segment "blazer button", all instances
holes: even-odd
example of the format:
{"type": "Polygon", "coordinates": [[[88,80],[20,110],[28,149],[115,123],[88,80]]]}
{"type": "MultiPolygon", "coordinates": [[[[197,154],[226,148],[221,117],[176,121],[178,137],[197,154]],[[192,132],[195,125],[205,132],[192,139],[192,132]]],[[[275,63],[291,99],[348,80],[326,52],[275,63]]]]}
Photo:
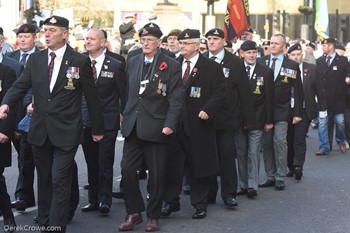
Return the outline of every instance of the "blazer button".
{"type": "Polygon", "coordinates": [[[52,101],[50,100],[52,99],[48,99],[48,102],[52,101]]]}

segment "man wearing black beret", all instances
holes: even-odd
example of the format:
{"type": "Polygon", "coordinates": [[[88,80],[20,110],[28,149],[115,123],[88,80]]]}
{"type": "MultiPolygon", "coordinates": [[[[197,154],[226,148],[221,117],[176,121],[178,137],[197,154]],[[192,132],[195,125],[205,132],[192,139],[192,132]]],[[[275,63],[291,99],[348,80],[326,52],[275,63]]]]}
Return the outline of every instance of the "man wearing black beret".
{"type": "MultiPolygon", "coordinates": [[[[306,137],[310,123],[314,119],[319,116],[320,121],[324,121],[327,115],[325,97],[323,91],[322,83],[319,74],[315,65],[303,62],[302,46],[298,43],[290,47],[288,51],[289,57],[292,60],[298,63],[301,73],[301,77],[303,85],[304,95],[303,113],[301,122],[298,124],[292,124],[289,122],[287,135],[288,151],[288,166],[289,172],[287,176],[291,177],[295,176],[295,180],[301,180],[303,173],[303,166],[305,161],[306,147],[306,137]],[[315,101],[317,96],[317,102],[315,101]]],[[[294,110],[293,101],[294,98],[292,96],[292,110],[294,110]]]]}
{"type": "MultiPolygon", "coordinates": [[[[214,118],[216,133],[216,139],[218,150],[218,154],[220,162],[221,192],[221,197],[226,208],[233,208],[239,204],[236,202],[237,180],[237,175],[235,157],[246,157],[246,142],[245,138],[246,132],[244,129],[255,124],[254,111],[254,97],[250,90],[249,80],[246,77],[246,71],[242,61],[234,55],[224,49],[225,42],[223,29],[213,28],[205,34],[208,41],[208,52],[205,56],[220,64],[222,72],[225,78],[226,86],[225,94],[227,103],[217,113],[214,118]]],[[[212,182],[209,197],[209,201],[215,201],[218,188],[216,175],[212,182]]]]}
{"type": "Polygon", "coordinates": [[[123,151],[123,158],[121,164],[121,171],[123,179],[123,188],[126,211],[127,215],[124,222],[119,225],[119,231],[128,231],[133,229],[135,225],[143,222],[141,212],[145,211],[145,207],[136,174],[142,163],[145,159],[149,173],[149,199],[146,210],[148,221],[145,231],[155,231],[159,230],[159,221],[162,205],[164,191],[167,151],[169,144],[173,139],[181,112],[183,97],[181,85],[181,67],[179,63],[160,52],[161,37],[162,33],[159,28],[153,27],[145,27],[140,32],[142,48],[142,53],[129,58],[127,66],[128,95],[121,127],[121,132],[125,139],[123,151]]]}
{"type": "Polygon", "coordinates": [[[254,110],[255,124],[250,127],[248,132],[242,136],[242,142],[246,141],[249,143],[240,146],[246,146],[244,156],[237,154],[239,176],[240,194],[246,193],[248,197],[252,198],[256,196],[259,182],[259,167],[260,151],[262,140],[263,131],[269,131],[272,129],[274,120],[274,91],[273,74],[272,70],[265,66],[257,63],[258,50],[257,45],[254,41],[248,40],[241,45],[240,49],[241,49],[247,73],[247,80],[249,80],[250,86],[250,90],[254,97],[254,110]]]}
{"type": "Polygon", "coordinates": [[[316,63],[319,73],[320,73],[326,99],[328,116],[328,130],[319,130],[319,135],[320,151],[315,155],[327,155],[332,148],[334,125],[336,123],[336,133],[335,138],[341,152],[346,153],[345,134],[345,121],[344,117],[345,105],[345,95],[347,87],[345,81],[350,72],[350,65],[346,58],[338,55],[335,51],[335,47],[337,42],[335,38],[329,38],[322,41],[322,48],[325,56],[318,58],[316,63]],[[327,140],[329,143],[325,143],[327,140]]]}
{"type": "Polygon", "coordinates": [[[6,118],[8,112],[12,110],[14,106],[27,92],[31,87],[35,101],[35,106],[28,135],[28,142],[31,144],[38,175],[38,205],[39,225],[44,226],[55,226],[57,232],[65,232],[68,215],[72,177],[72,169],[76,152],[83,136],[81,109],[82,92],[84,92],[89,110],[92,128],[92,136],[94,141],[101,141],[104,133],[104,126],[101,106],[92,74],[91,62],[88,57],[78,53],[67,44],[69,34],[68,30],[69,22],[66,18],[58,16],[51,16],[44,21],[44,31],[46,44],[48,49],[31,54],[27,61],[25,70],[21,76],[6,94],[0,108],[0,119],[6,118]]]}
{"type": "Polygon", "coordinates": [[[292,119],[292,124],[297,124],[302,120],[303,108],[303,89],[300,76],[300,71],[298,63],[290,60],[283,54],[286,47],[286,37],[282,34],[276,34],[271,37],[271,55],[259,59],[258,62],[270,68],[274,71],[274,95],[275,100],[274,111],[274,123],[273,130],[264,133],[263,138],[263,151],[265,170],[267,178],[263,183],[259,184],[259,187],[267,187],[274,186],[278,190],[284,190],[287,171],[287,134],[288,122],[292,119]],[[294,89],[294,111],[291,111],[291,99],[292,89],[294,89]]]}

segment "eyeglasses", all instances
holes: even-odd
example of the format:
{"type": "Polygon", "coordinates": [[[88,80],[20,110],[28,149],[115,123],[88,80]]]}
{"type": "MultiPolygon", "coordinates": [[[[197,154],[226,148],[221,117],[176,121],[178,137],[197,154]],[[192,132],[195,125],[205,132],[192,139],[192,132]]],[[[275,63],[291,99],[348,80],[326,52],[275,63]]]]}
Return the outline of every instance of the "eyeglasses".
{"type": "Polygon", "coordinates": [[[179,45],[189,46],[188,45],[192,44],[196,44],[198,42],[181,42],[180,40],[179,45]]]}
{"type": "Polygon", "coordinates": [[[158,39],[145,38],[141,38],[141,43],[146,43],[144,42],[151,43],[149,42],[154,42],[158,39]]]}

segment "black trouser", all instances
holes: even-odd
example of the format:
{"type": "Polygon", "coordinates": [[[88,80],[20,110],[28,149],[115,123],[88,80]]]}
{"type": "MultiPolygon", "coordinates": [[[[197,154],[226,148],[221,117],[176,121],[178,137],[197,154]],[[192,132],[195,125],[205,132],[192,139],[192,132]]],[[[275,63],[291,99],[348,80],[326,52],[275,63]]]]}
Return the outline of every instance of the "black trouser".
{"type": "Polygon", "coordinates": [[[126,211],[128,214],[139,213],[145,210],[145,208],[136,173],[140,167],[144,158],[145,158],[149,173],[149,199],[146,212],[149,219],[150,218],[159,219],[161,210],[164,192],[164,185],[166,162],[166,151],[168,144],[166,143],[158,143],[146,141],[139,139],[134,128],[131,134],[125,139],[123,151],[122,168],[121,172],[123,177],[123,188],[126,211]]]}
{"type": "Polygon", "coordinates": [[[48,138],[42,147],[32,145],[33,154],[38,177],[38,208],[39,224],[43,226],[57,226],[61,227],[61,232],[65,232],[69,209],[71,187],[74,157],[79,146],[59,147],[54,146],[48,138]]]}
{"type": "Polygon", "coordinates": [[[13,215],[11,207],[11,203],[10,198],[7,192],[7,190],[5,178],[3,175],[4,171],[4,167],[0,167],[0,210],[2,213],[4,219],[14,218],[13,217],[13,215]]]}

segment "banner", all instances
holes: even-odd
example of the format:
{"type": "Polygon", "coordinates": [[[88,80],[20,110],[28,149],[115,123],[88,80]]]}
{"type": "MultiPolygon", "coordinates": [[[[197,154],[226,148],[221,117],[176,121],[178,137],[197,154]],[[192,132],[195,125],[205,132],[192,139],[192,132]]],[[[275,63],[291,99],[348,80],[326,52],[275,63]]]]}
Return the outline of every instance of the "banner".
{"type": "Polygon", "coordinates": [[[239,36],[245,32],[250,26],[250,20],[249,15],[250,17],[249,8],[249,4],[248,0],[228,0],[227,7],[227,9],[224,20],[224,27],[225,39],[229,41],[231,41],[239,36]]]}
{"type": "Polygon", "coordinates": [[[327,0],[316,0],[316,9],[315,26],[314,26],[317,33],[323,39],[325,39],[329,37],[329,21],[328,8],[328,4],[327,0]]]}

